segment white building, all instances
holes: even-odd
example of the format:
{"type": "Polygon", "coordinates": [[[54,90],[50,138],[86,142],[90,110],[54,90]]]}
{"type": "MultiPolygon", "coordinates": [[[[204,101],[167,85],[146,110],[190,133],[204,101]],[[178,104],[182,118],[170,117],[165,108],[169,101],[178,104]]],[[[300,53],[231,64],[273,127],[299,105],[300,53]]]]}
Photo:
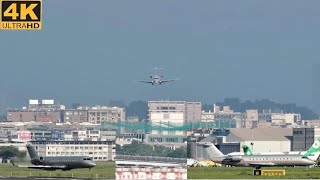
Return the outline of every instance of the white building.
{"type": "Polygon", "coordinates": [[[272,123],[277,124],[289,125],[298,124],[296,123],[300,124],[301,120],[301,116],[300,114],[290,113],[272,113],[271,116],[272,123]]]}
{"type": "Polygon", "coordinates": [[[201,102],[197,102],[177,101],[148,101],[148,111],[149,119],[152,123],[154,121],[153,120],[157,121],[157,119],[153,119],[154,115],[152,114],[157,113],[162,113],[163,119],[165,119],[175,121],[182,121],[179,119],[183,119],[185,122],[189,122],[200,121],[201,119],[201,102]],[[182,113],[183,117],[180,117],[182,113]]]}
{"type": "Polygon", "coordinates": [[[30,142],[34,145],[40,156],[87,156],[92,157],[94,161],[114,161],[115,155],[115,141],[32,141],[30,142]]]}

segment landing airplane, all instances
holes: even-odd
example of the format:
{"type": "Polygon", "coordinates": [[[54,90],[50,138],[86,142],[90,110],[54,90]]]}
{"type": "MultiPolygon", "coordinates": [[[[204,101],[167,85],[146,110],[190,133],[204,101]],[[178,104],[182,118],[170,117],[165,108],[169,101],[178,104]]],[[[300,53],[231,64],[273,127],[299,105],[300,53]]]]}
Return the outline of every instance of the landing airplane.
{"type": "Polygon", "coordinates": [[[35,148],[32,144],[27,144],[26,146],[31,159],[32,166],[16,165],[13,163],[14,166],[34,169],[51,170],[56,170],[60,169],[64,171],[74,169],[83,168],[87,168],[91,169],[97,165],[91,160],[93,159],[87,156],[59,156],[43,157],[39,156],[35,148]]]}
{"type": "MultiPolygon", "coordinates": [[[[203,144],[210,158],[213,162],[219,163],[224,165],[241,166],[251,166],[256,168],[257,169],[261,169],[261,167],[276,166],[308,166],[313,165],[316,163],[305,156],[299,155],[265,155],[243,156],[236,156],[224,155],[214,144],[210,143],[211,144],[203,144]]],[[[319,152],[319,147],[317,149],[319,152]]]]}
{"type": "MultiPolygon", "coordinates": [[[[139,81],[139,82],[152,84],[153,85],[161,85],[163,83],[175,81],[178,79],[162,79],[163,77],[163,75],[158,75],[156,72],[154,75],[150,75],[150,79],[151,79],[150,81],[140,80],[139,81]]],[[[156,67],[152,69],[156,70],[160,70],[164,68],[160,68],[156,67]]]]}
{"type": "Polygon", "coordinates": [[[151,75],[150,78],[152,80],[148,81],[140,80],[138,81],[144,83],[149,83],[153,85],[161,85],[163,83],[175,81],[178,79],[166,79],[168,80],[162,79],[163,77],[163,75],[151,75]]]}

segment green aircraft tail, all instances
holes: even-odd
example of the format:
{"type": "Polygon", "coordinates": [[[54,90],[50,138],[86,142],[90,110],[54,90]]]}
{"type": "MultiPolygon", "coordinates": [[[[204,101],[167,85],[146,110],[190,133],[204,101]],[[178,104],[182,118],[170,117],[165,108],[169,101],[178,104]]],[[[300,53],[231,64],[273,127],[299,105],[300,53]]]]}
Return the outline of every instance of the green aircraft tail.
{"type": "Polygon", "coordinates": [[[248,147],[250,146],[244,145],[242,146],[244,153],[244,155],[253,155],[253,154],[250,148],[248,147]]]}
{"type": "Polygon", "coordinates": [[[303,156],[306,157],[310,156],[312,153],[316,153],[317,151],[319,154],[320,150],[320,137],[318,137],[313,144],[303,156]]]}

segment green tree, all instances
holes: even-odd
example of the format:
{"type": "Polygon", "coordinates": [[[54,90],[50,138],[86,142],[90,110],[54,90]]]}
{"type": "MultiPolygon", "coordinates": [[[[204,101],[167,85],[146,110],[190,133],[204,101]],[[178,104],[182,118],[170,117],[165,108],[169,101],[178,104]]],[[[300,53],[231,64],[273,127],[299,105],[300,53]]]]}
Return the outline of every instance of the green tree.
{"type": "Polygon", "coordinates": [[[179,148],[178,148],[173,151],[169,152],[167,156],[169,157],[180,158],[187,158],[187,147],[181,147],[179,148]]]}
{"type": "Polygon", "coordinates": [[[26,151],[19,151],[17,155],[15,156],[21,159],[27,156],[25,155],[27,154],[26,151]]]}
{"type": "Polygon", "coordinates": [[[4,114],[2,115],[0,115],[0,121],[5,121],[6,119],[6,115],[4,114]]]}
{"type": "Polygon", "coordinates": [[[192,158],[191,147],[191,143],[188,143],[187,146],[187,158],[192,158]]]}
{"type": "Polygon", "coordinates": [[[135,116],[139,117],[139,119],[140,121],[144,119],[146,119],[148,118],[147,114],[148,110],[148,107],[147,102],[143,101],[133,101],[127,106],[126,111],[126,116],[135,116]]]}
{"type": "Polygon", "coordinates": [[[154,145],[154,150],[153,152],[154,156],[165,157],[171,152],[171,149],[167,147],[158,145],[154,145]]]}
{"type": "Polygon", "coordinates": [[[185,147],[179,148],[175,150],[171,150],[170,148],[164,146],[158,145],[150,145],[141,143],[137,141],[132,141],[132,143],[127,145],[123,145],[122,148],[120,145],[116,145],[116,152],[117,154],[128,155],[147,156],[169,157],[184,158],[188,157],[187,156],[187,148],[185,147]]]}
{"type": "Polygon", "coordinates": [[[17,147],[11,146],[3,146],[1,147],[0,148],[0,157],[2,157],[4,159],[9,159],[18,155],[18,153],[20,157],[23,154],[19,154],[20,151],[19,151],[17,147]]]}

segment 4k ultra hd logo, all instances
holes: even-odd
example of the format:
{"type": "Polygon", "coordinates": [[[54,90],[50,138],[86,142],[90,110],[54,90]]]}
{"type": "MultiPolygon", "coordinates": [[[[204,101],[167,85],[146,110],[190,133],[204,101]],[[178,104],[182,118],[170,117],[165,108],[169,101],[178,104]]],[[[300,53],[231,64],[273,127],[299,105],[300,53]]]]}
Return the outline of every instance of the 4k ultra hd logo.
{"type": "Polygon", "coordinates": [[[41,18],[42,10],[42,0],[0,0],[1,12],[0,21],[1,25],[0,29],[5,30],[41,30],[42,26],[41,18]]]}

